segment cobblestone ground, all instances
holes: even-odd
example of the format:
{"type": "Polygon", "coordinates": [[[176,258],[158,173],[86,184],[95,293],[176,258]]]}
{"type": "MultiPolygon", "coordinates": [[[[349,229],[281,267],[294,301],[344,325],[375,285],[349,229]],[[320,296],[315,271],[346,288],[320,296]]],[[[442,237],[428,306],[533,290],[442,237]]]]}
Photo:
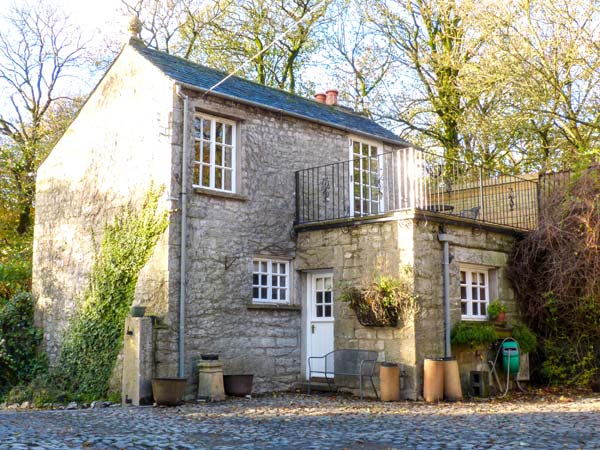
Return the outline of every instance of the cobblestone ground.
{"type": "Polygon", "coordinates": [[[526,448],[547,449],[561,448],[576,449],[600,449],[600,398],[556,399],[549,401],[531,400],[427,404],[417,402],[381,403],[373,401],[361,401],[344,397],[294,395],[290,394],[248,399],[237,399],[218,404],[190,404],[173,408],[136,407],[50,411],[0,410],[0,449],[63,449],[70,448],[115,449],[387,449],[483,448],[488,449],[526,448]]]}

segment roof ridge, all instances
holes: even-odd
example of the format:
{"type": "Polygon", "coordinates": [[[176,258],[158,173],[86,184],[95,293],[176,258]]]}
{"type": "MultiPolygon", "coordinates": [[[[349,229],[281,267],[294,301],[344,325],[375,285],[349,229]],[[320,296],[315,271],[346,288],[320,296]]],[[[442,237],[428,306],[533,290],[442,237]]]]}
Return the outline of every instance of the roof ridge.
{"type": "MultiPolygon", "coordinates": [[[[211,94],[224,97],[236,101],[294,116],[354,133],[366,135],[373,138],[405,146],[412,145],[373,120],[355,111],[341,108],[336,105],[328,105],[295,93],[291,93],[282,89],[261,84],[234,74],[216,88],[210,91],[211,94]]],[[[207,92],[226,76],[226,72],[185,59],[179,56],[146,47],[140,41],[130,41],[129,45],[141,56],[149,61],[165,75],[174,81],[207,92]]]]}

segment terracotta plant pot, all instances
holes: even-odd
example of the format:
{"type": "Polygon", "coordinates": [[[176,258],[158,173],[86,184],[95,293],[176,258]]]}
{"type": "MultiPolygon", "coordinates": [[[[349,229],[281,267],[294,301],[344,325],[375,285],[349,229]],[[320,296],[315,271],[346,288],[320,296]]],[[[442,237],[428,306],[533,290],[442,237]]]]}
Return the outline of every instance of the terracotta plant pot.
{"type": "Polygon", "coordinates": [[[233,396],[243,397],[251,394],[252,388],[253,375],[225,375],[223,378],[224,384],[224,388],[226,395],[233,396]]]}
{"type": "Polygon", "coordinates": [[[497,318],[496,316],[495,322],[499,323],[503,323],[506,322],[506,313],[505,311],[501,311],[500,313],[499,311],[497,318]]]}
{"type": "Polygon", "coordinates": [[[182,403],[187,379],[185,378],[152,378],[152,390],[155,402],[159,405],[172,406],[176,406],[182,403]]]}

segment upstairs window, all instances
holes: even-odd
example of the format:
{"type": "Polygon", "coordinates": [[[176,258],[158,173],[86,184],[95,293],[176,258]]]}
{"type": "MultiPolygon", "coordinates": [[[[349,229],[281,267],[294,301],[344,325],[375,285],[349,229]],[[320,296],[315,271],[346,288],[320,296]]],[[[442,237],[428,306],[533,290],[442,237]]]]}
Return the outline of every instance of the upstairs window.
{"type": "Polygon", "coordinates": [[[206,115],[196,115],[194,121],[194,163],[193,182],[194,186],[232,193],[236,191],[236,123],[231,121],[206,115]]]}
{"type": "Polygon", "coordinates": [[[253,263],[253,303],[289,303],[289,262],[287,261],[254,258],[253,263]]]}
{"type": "Polygon", "coordinates": [[[489,274],[488,269],[480,267],[460,267],[460,274],[461,308],[461,315],[463,320],[485,320],[487,316],[487,306],[489,302],[489,274]]]}

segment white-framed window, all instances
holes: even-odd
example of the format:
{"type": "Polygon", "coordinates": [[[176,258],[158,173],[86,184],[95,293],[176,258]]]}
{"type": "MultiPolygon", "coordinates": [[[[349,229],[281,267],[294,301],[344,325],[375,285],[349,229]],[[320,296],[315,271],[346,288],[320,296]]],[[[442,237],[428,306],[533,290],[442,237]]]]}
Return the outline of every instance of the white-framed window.
{"type": "Polygon", "coordinates": [[[461,319],[468,320],[485,320],[487,317],[487,306],[489,302],[489,269],[481,266],[460,266],[460,273],[461,319]]]}
{"type": "Polygon", "coordinates": [[[290,303],[290,261],[261,258],[253,258],[253,268],[252,279],[253,283],[252,290],[253,303],[290,303]]]}
{"type": "Polygon", "coordinates": [[[350,140],[350,158],[352,161],[351,173],[350,212],[352,216],[362,216],[383,213],[382,177],[383,169],[383,161],[381,155],[381,145],[358,138],[352,137],[350,140]]]}
{"type": "Polygon", "coordinates": [[[234,193],[236,189],[236,122],[203,114],[196,114],[194,118],[194,146],[193,183],[194,187],[199,187],[234,193]]]}

